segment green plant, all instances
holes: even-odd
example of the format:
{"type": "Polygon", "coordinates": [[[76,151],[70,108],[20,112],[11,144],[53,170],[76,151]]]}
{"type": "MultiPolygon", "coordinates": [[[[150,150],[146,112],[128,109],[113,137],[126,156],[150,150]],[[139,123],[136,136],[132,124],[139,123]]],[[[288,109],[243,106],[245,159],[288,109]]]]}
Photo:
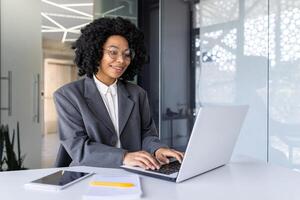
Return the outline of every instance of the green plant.
{"type": "Polygon", "coordinates": [[[15,170],[26,169],[22,166],[25,156],[21,156],[20,145],[19,123],[17,123],[17,142],[18,158],[14,150],[15,134],[15,130],[13,130],[12,140],[10,137],[8,125],[5,126],[3,125],[0,126],[0,169],[1,171],[5,170],[9,171],[11,170],[15,170]]]}

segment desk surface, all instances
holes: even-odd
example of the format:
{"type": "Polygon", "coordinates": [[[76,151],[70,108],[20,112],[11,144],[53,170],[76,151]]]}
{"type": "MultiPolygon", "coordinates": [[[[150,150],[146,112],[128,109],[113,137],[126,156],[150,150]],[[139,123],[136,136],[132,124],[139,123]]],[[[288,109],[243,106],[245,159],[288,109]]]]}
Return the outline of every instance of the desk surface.
{"type": "MultiPolygon", "coordinates": [[[[268,164],[252,161],[235,161],[225,166],[178,184],[145,176],[141,176],[141,181],[143,193],[142,199],[149,200],[157,200],[161,199],[168,200],[193,200],[191,199],[220,200],[224,199],[233,200],[300,200],[300,192],[299,188],[300,182],[300,173],[291,170],[268,164]]],[[[24,184],[32,180],[51,173],[57,171],[57,168],[51,168],[47,169],[43,169],[7,172],[0,172],[0,198],[4,200],[20,200],[24,199],[37,200],[69,200],[67,199],[75,200],[80,199],[87,186],[89,178],[79,182],[59,192],[52,192],[32,190],[27,190],[23,188],[24,184]]],[[[129,173],[121,169],[95,168],[93,167],[71,167],[72,170],[95,172],[100,174],[113,175],[129,173]]]]}

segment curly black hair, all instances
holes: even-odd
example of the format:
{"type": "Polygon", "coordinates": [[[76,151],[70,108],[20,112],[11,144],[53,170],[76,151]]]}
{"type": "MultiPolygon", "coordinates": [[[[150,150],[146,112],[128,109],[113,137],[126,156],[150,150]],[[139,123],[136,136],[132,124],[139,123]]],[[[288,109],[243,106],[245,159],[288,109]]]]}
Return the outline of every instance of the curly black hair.
{"type": "Polygon", "coordinates": [[[135,53],[135,57],[131,60],[130,64],[127,69],[124,73],[120,78],[123,80],[133,80],[134,76],[139,73],[143,65],[146,61],[146,52],[144,42],[144,35],[133,23],[126,19],[120,17],[112,18],[104,17],[95,20],[86,26],[81,30],[81,35],[75,42],[72,46],[72,49],[75,49],[75,57],[74,61],[79,69],[78,75],[81,76],[86,74],[88,77],[92,78],[92,76],[98,72],[99,62],[103,56],[103,51],[102,47],[109,37],[113,35],[119,35],[124,37],[128,42],[129,48],[133,49],[135,53]]]}

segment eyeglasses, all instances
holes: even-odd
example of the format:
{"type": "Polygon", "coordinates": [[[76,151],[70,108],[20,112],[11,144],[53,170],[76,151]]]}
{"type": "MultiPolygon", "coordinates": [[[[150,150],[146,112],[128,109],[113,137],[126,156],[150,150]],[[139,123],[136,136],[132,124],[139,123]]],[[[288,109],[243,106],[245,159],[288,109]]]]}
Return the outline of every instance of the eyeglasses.
{"type": "Polygon", "coordinates": [[[120,55],[122,55],[122,58],[127,61],[130,61],[134,59],[135,55],[135,53],[133,49],[129,49],[122,52],[117,48],[111,47],[109,48],[103,49],[105,53],[107,53],[111,59],[116,60],[117,60],[120,55]]]}

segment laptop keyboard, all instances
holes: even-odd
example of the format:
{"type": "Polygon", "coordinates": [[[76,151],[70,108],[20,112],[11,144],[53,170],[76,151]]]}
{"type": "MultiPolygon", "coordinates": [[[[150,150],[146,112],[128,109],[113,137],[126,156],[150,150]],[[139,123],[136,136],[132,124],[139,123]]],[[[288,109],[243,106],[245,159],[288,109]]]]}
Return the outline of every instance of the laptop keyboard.
{"type": "Polygon", "coordinates": [[[162,165],[159,170],[153,170],[149,169],[149,171],[151,171],[164,174],[168,175],[179,171],[181,164],[177,161],[173,161],[175,162],[172,162],[168,164],[162,165]]]}

